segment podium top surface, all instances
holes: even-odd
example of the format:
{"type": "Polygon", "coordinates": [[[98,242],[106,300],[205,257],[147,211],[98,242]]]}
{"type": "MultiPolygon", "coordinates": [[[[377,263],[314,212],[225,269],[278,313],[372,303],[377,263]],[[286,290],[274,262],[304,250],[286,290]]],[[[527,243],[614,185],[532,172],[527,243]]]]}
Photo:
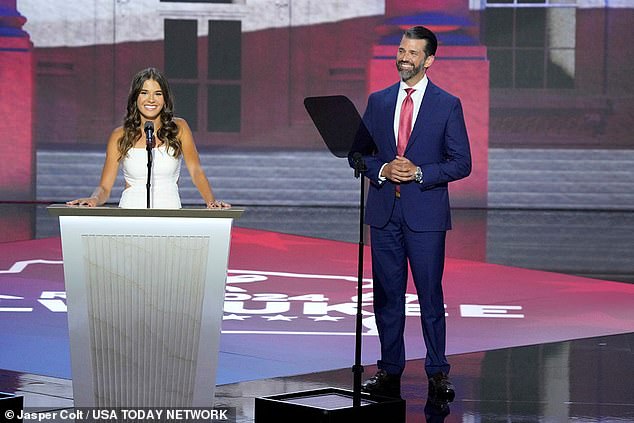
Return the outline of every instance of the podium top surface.
{"type": "Polygon", "coordinates": [[[46,207],[50,214],[56,216],[98,216],[121,217],[170,217],[203,218],[227,218],[238,219],[242,214],[245,209],[233,207],[226,209],[190,208],[174,209],[130,209],[115,207],[99,207],[71,206],[64,204],[54,204],[46,207]]]}

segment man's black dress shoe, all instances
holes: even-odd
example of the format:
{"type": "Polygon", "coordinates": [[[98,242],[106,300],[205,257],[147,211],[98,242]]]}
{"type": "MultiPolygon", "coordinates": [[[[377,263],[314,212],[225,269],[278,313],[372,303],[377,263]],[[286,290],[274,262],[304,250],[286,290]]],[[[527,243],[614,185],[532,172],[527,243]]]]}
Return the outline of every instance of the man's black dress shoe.
{"type": "Polygon", "coordinates": [[[434,399],[428,396],[428,398],[424,408],[426,423],[444,423],[446,418],[450,413],[449,402],[441,399],[434,399]]]}
{"type": "Polygon", "coordinates": [[[428,379],[428,396],[435,399],[444,400],[451,403],[455,397],[455,393],[454,388],[446,373],[440,372],[434,375],[428,379]]]}
{"type": "Polygon", "coordinates": [[[362,391],[372,394],[377,395],[396,398],[400,398],[400,382],[401,378],[400,375],[390,375],[384,370],[379,370],[374,376],[362,383],[361,387],[362,391]]]}

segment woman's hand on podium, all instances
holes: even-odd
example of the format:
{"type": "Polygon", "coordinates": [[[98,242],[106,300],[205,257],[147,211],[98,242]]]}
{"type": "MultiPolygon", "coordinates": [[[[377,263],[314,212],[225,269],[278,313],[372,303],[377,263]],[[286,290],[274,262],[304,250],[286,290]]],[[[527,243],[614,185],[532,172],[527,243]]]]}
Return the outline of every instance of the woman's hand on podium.
{"type": "Polygon", "coordinates": [[[210,209],[226,209],[231,207],[231,204],[225,202],[221,200],[212,200],[214,201],[209,201],[207,204],[207,208],[210,209]]]}
{"type": "Polygon", "coordinates": [[[98,203],[98,199],[94,197],[90,197],[86,198],[82,198],[66,202],[67,205],[74,205],[92,207],[96,207],[98,203]]]}

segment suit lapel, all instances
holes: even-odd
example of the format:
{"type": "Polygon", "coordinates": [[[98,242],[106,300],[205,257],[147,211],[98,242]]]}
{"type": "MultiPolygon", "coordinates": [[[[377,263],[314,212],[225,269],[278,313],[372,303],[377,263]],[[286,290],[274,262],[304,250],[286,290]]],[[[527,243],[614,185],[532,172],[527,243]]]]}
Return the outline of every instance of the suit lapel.
{"type": "Polygon", "coordinates": [[[384,127],[389,129],[388,134],[389,146],[396,156],[396,139],[394,133],[394,118],[399,86],[399,82],[388,89],[384,98],[383,109],[381,110],[382,118],[384,121],[384,127]]]}
{"type": "Polygon", "coordinates": [[[437,87],[430,81],[428,81],[424,96],[413,128],[406,148],[406,152],[424,135],[424,129],[427,125],[427,123],[432,121],[434,111],[436,110],[436,104],[438,100],[438,94],[437,87]]]}

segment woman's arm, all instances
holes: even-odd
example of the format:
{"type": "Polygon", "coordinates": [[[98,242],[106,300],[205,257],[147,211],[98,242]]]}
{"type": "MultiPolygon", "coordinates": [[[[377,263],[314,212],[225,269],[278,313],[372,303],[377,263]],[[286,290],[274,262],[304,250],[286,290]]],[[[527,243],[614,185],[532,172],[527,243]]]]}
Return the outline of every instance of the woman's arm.
{"type": "Polygon", "coordinates": [[[90,197],[69,201],[65,204],[72,205],[76,205],[92,207],[103,205],[108,199],[117,176],[119,165],[119,155],[117,143],[118,139],[122,136],[123,128],[117,128],[111,134],[107,144],[105,159],[100,182],[93,192],[90,197]]]}
{"type": "Polygon", "coordinates": [[[179,137],[181,141],[184,160],[192,180],[206,204],[208,208],[228,208],[232,205],[215,199],[211,186],[205,173],[201,165],[199,156],[190,127],[184,119],[176,118],[176,122],[179,129],[179,137]]]}

